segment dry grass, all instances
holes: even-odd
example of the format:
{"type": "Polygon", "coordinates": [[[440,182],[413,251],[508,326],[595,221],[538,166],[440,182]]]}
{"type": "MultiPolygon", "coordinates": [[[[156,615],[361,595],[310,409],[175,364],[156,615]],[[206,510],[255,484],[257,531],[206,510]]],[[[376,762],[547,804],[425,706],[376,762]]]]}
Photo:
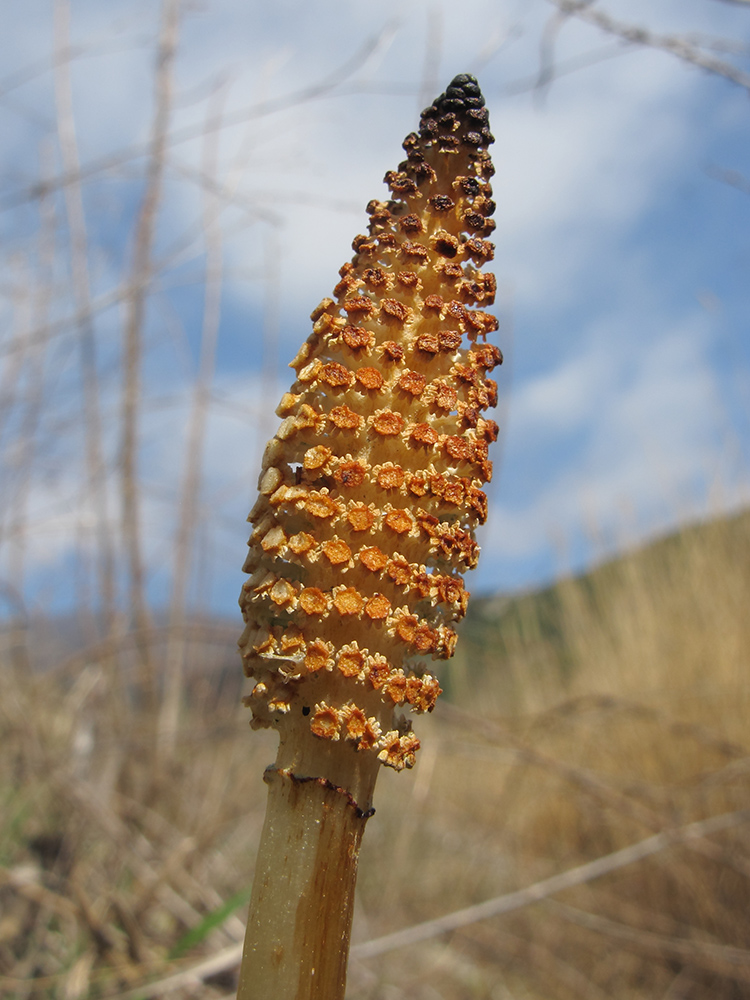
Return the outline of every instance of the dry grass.
{"type": "MultiPolygon", "coordinates": [[[[239,702],[240,662],[233,647],[241,625],[195,621],[188,586],[200,572],[199,546],[216,498],[200,490],[221,288],[219,215],[232,204],[233,176],[246,168],[243,152],[224,174],[216,167],[216,129],[200,139],[200,213],[171,256],[155,258],[152,243],[164,160],[187,170],[165,137],[178,0],[165,0],[163,33],[153,52],[163,76],[147,148],[117,150],[80,168],[69,76],[68,0],[55,0],[57,123],[40,141],[40,177],[4,193],[4,209],[18,208],[22,234],[4,252],[0,417],[4,422],[0,523],[4,616],[0,632],[0,995],[9,1000],[167,996],[204,998],[231,996],[265,801],[262,769],[276,754],[272,735],[249,732],[239,702]],[[200,343],[200,361],[187,414],[183,480],[168,493],[175,538],[146,538],[143,509],[151,486],[137,466],[139,429],[158,404],[158,386],[147,383],[142,353],[163,346],[165,330],[147,325],[143,301],[159,305],[187,260],[206,295],[198,329],[176,330],[177,341],[200,343]],[[24,595],[35,586],[41,606],[61,586],[38,581],[39,541],[55,546],[66,529],[79,546],[67,579],[77,620],[47,622],[43,640],[24,624],[24,595]],[[119,219],[137,171],[145,193],[117,239],[139,251],[103,282],[96,279],[96,228],[82,213],[85,199],[103,178],[119,219]],[[155,627],[142,564],[149,545],[165,561],[167,626],[155,627]],[[60,505],[75,515],[60,522],[60,505]]],[[[383,774],[362,854],[349,989],[351,1000],[450,1000],[750,997],[750,835],[745,824],[686,840],[540,901],[365,959],[360,944],[533,884],[669,830],[743,809],[749,801],[750,516],[710,524],[529,598],[475,604],[437,712],[417,725],[424,745],[414,774],[383,774]]],[[[356,56],[322,82],[330,90],[363,60],[356,56]]],[[[242,413],[251,439],[258,409],[242,413]]],[[[243,473],[230,489],[250,489],[243,473]]]]}
{"type": "MultiPolygon", "coordinates": [[[[363,850],[349,990],[351,998],[643,997],[728,998],[750,996],[750,841],[746,823],[674,846],[542,901],[373,958],[357,959],[357,943],[502,895],[675,827],[745,808],[750,790],[747,665],[750,631],[742,611],[749,601],[750,517],[706,525],[554,588],[555,628],[550,630],[550,594],[526,602],[521,616],[512,605],[497,622],[506,655],[493,664],[494,678],[478,667],[470,698],[445,704],[419,728],[425,747],[414,775],[384,775],[363,850]],[[503,714],[485,710],[507,685],[504,658],[513,659],[517,709],[503,714]],[[520,621],[538,637],[529,643],[528,691],[524,690],[520,621]]],[[[133,685],[124,700],[95,656],[60,673],[41,676],[23,669],[21,637],[6,635],[0,771],[3,823],[0,832],[0,987],[8,997],[108,997],[163,978],[239,942],[264,804],[263,767],[273,757],[272,737],[247,732],[237,701],[231,652],[217,629],[200,644],[203,669],[190,675],[188,704],[172,757],[159,752],[155,718],[138,708],[133,685]]],[[[225,996],[231,991],[236,967],[229,961],[217,976],[148,995],[225,996]]]]}

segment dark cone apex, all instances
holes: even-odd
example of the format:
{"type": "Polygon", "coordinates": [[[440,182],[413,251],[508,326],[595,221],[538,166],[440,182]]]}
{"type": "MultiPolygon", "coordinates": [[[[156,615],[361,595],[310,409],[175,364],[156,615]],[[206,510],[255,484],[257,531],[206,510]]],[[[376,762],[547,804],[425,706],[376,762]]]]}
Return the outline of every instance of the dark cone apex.
{"type": "Polygon", "coordinates": [[[494,140],[489,128],[489,117],[481,91],[476,78],[468,73],[455,76],[446,90],[421,114],[420,135],[423,140],[434,140],[444,152],[464,146],[479,149],[488,147],[494,140]]]}

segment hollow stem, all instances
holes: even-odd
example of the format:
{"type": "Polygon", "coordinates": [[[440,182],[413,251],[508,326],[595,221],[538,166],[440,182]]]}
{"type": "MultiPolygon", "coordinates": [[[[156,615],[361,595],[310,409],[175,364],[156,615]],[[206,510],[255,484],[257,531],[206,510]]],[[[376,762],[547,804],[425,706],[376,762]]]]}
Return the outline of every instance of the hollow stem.
{"type": "Polygon", "coordinates": [[[360,844],[367,819],[374,811],[369,807],[377,771],[352,750],[350,757],[353,772],[344,786],[324,777],[306,777],[298,767],[278,765],[289,754],[281,752],[277,764],[267,769],[264,778],[269,787],[266,818],[260,842],[240,975],[238,1000],[343,1000],[360,844]]]}

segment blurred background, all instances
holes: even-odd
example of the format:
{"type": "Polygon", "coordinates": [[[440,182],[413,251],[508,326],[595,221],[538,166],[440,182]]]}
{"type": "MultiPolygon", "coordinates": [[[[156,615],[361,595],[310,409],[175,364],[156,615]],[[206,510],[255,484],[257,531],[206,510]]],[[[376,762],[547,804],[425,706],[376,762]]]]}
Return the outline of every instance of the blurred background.
{"type": "Polygon", "coordinates": [[[332,290],[349,250],[420,112],[460,71],[476,74],[488,103],[495,142],[496,258],[501,432],[479,567],[466,582],[475,596],[436,716],[416,725],[424,747],[414,775],[384,775],[364,850],[349,992],[352,998],[750,997],[748,770],[750,359],[750,107],[750,4],[745,0],[509,0],[241,3],[236,0],[30,0],[5,8],[0,43],[0,678],[0,994],[12,997],[229,997],[266,796],[260,774],[275,752],[270,734],[247,734],[236,640],[241,624],[236,606],[260,455],[312,308],[332,290]],[[366,942],[603,857],[668,830],[680,841],[544,901],[375,955],[366,942]]]}

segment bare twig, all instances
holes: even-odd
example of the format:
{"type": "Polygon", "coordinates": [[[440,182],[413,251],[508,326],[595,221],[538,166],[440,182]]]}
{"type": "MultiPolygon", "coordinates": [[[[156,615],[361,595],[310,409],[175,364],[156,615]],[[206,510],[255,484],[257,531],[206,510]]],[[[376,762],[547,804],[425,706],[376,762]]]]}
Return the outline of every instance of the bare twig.
{"type": "Polygon", "coordinates": [[[532,940],[516,935],[496,926],[473,925],[465,929],[456,945],[464,951],[467,945],[474,951],[478,951],[488,958],[500,948],[509,959],[522,960],[533,976],[546,974],[546,979],[556,987],[565,986],[577,1000],[609,1000],[610,995],[603,992],[586,973],[582,972],[555,952],[556,940],[550,948],[536,933],[532,940]]]}
{"type": "MultiPolygon", "coordinates": [[[[750,808],[713,817],[672,830],[664,831],[635,844],[522,889],[367,942],[352,945],[351,952],[352,959],[365,960],[401,948],[408,947],[496,916],[519,910],[572,887],[584,884],[678,845],[750,822],[750,808]]],[[[219,952],[210,959],[197,963],[182,971],[159,981],[112,997],[107,1000],[135,1000],[136,996],[148,1000],[172,989],[195,982],[237,966],[241,959],[242,945],[232,945],[219,952]]],[[[748,961],[748,953],[740,949],[713,946],[704,954],[725,959],[737,968],[748,961]]]]}
{"type": "MultiPolygon", "coordinates": [[[[88,242],[80,181],[65,187],[65,199],[70,237],[70,262],[72,274],[72,286],[79,331],[84,429],[88,488],[96,522],[98,598],[102,605],[106,634],[111,630],[115,606],[114,560],[107,506],[105,467],[102,444],[102,427],[96,349],[88,268],[88,242]]],[[[69,42],[70,0],[56,0],[54,7],[55,39],[55,90],[58,118],[58,136],[64,170],[72,175],[78,175],[80,166],[74,116],[69,53],[71,48],[69,42]]]]}
{"type": "Polygon", "coordinates": [[[566,20],[565,14],[560,13],[551,16],[544,27],[540,37],[540,64],[538,77],[534,93],[535,98],[539,103],[543,103],[550,84],[556,76],[554,54],[556,41],[560,31],[566,20]]]}
{"type": "MultiPolygon", "coordinates": [[[[10,519],[10,525],[2,524],[2,531],[9,541],[9,573],[19,597],[19,607],[23,608],[23,601],[28,533],[28,503],[32,488],[35,460],[38,449],[38,435],[46,398],[46,379],[48,338],[44,337],[34,342],[27,342],[17,356],[21,360],[26,359],[26,389],[21,420],[17,435],[18,459],[17,464],[18,480],[12,495],[4,505],[10,519]]],[[[35,328],[47,324],[52,297],[52,281],[58,220],[53,198],[43,198],[39,200],[40,229],[39,236],[37,289],[31,308],[31,327],[35,328]]],[[[49,142],[42,145],[40,158],[44,176],[52,172],[52,150],[49,142]]],[[[25,641],[13,644],[14,649],[26,657],[25,641]]],[[[0,404],[0,424],[5,423],[5,399],[0,404]]],[[[13,666],[19,666],[19,655],[13,655],[13,666]]],[[[21,340],[25,340],[29,330],[22,331],[21,340]]]]}
{"type": "Polygon", "coordinates": [[[679,59],[725,79],[750,92],[750,75],[728,62],[713,57],[681,35],[654,33],[640,26],[631,25],[617,20],[598,8],[593,7],[590,0],[548,0],[561,12],[592,24],[630,44],[658,49],[670,53],[679,59]]]}
{"type": "MultiPolygon", "coordinates": [[[[549,770],[604,805],[614,808],[623,815],[628,816],[649,829],[660,829],[664,824],[664,817],[650,806],[609,785],[591,770],[568,764],[537,749],[489,719],[476,719],[472,716],[471,723],[474,730],[510,746],[513,753],[520,761],[549,770]]],[[[458,721],[463,720],[464,726],[468,721],[469,713],[450,703],[442,706],[443,714],[458,721]]]]}
{"type": "MultiPolygon", "coordinates": [[[[142,345],[146,298],[152,275],[151,257],[158,206],[161,192],[172,98],[172,73],[177,44],[180,8],[180,0],[164,0],[155,84],[156,99],[145,191],[136,228],[129,296],[127,300],[123,353],[123,379],[121,451],[122,531],[125,557],[129,572],[129,601],[135,625],[141,635],[145,633],[149,620],[145,594],[145,573],[139,517],[138,459],[142,345]]],[[[147,645],[141,644],[140,651],[143,692],[148,702],[155,703],[155,681],[147,645]]]]}
{"type": "Polygon", "coordinates": [[[191,986],[201,982],[210,977],[238,966],[242,956],[242,943],[227,947],[211,957],[150,984],[108,997],[106,1000],[151,1000],[151,998],[163,996],[174,990],[191,986]]]}
{"type": "MultiPolygon", "coordinates": [[[[218,222],[217,199],[206,191],[204,202],[204,228],[206,248],[206,267],[203,324],[198,372],[193,388],[193,397],[186,443],[184,474],[179,508],[180,512],[175,544],[175,556],[169,617],[169,642],[167,651],[164,698],[159,718],[159,749],[166,754],[172,753],[177,732],[183,682],[186,638],[183,630],[192,557],[192,536],[196,529],[201,481],[206,423],[213,379],[220,318],[223,262],[221,232],[218,222]]],[[[218,133],[212,133],[204,148],[203,174],[210,176],[217,172],[218,133]]]]}
{"type": "MultiPolygon", "coordinates": [[[[381,47],[383,37],[392,30],[388,24],[384,29],[370,38],[346,61],[318,82],[275,98],[270,98],[205,123],[186,125],[169,133],[166,145],[171,149],[178,145],[201,137],[210,131],[258,120],[299,105],[329,96],[347,80],[358,72],[373,53],[381,47]]],[[[42,193],[58,190],[75,180],[84,180],[117,169],[148,154],[152,143],[134,143],[124,149],[96,160],[81,168],[75,176],[65,173],[55,178],[25,186],[0,199],[0,212],[15,208],[29,201],[36,200],[42,193]]]]}
{"type": "MultiPolygon", "coordinates": [[[[498,724],[488,719],[471,719],[474,729],[506,744],[519,761],[544,769],[559,776],[564,781],[576,787],[602,804],[613,808],[651,830],[661,830],[672,818],[663,810],[643,802],[632,794],[613,787],[590,769],[572,765],[542,752],[505,730],[498,724]]],[[[720,846],[705,838],[697,838],[689,843],[690,849],[719,863],[725,863],[750,879],[750,866],[740,859],[728,857],[720,846]]],[[[696,736],[702,735],[698,727],[669,720],[668,728],[676,734],[696,736]]],[[[449,704],[443,707],[449,717],[466,718],[469,714],[454,705],[449,704]]],[[[644,708],[643,715],[656,715],[644,708]]],[[[720,745],[727,748],[727,741],[722,741],[720,745]]]]}
{"type": "Polygon", "coordinates": [[[609,936],[640,951],[659,956],[667,955],[703,969],[707,969],[740,980],[750,982],[750,951],[739,948],[691,938],[678,938],[643,930],[551,900],[547,905],[562,918],[592,931],[609,936]]]}
{"type": "Polygon", "coordinates": [[[49,72],[52,65],[59,59],[71,62],[90,57],[99,59],[103,56],[136,48],[142,48],[149,42],[145,37],[135,41],[124,42],[112,38],[100,37],[78,45],[68,45],[54,54],[52,60],[47,56],[28,64],[22,68],[0,79],[0,101],[4,101],[9,94],[49,72]]]}
{"type": "Polygon", "coordinates": [[[681,844],[750,822],[750,808],[716,816],[671,830],[666,830],[635,844],[536,883],[531,886],[393,933],[352,947],[352,955],[359,959],[370,958],[396,949],[413,945],[479,921],[511,912],[549,897],[569,888],[589,882],[674,846],[681,844]]]}

